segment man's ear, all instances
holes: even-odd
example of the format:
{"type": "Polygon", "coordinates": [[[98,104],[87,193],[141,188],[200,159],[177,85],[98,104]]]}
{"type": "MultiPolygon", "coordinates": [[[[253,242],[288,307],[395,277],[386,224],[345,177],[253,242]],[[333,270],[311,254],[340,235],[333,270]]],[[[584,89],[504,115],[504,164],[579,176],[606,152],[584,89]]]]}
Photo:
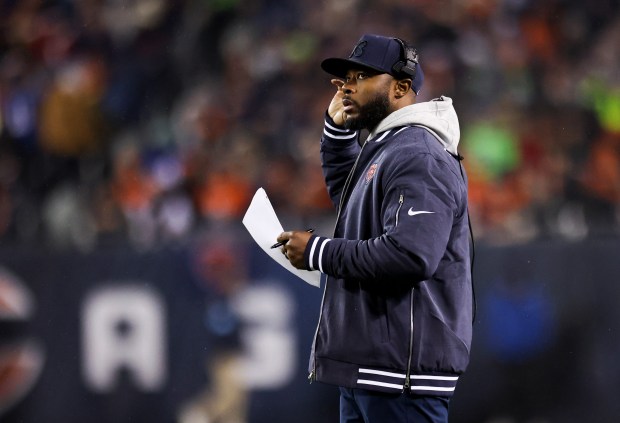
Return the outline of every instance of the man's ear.
{"type": "Polygon", "coordinates": [[[412,80],[410,79],[401,79],[395,81],[394,91],[395,99],[399,99],[403,97],[411,90],[412,84],[412,80]]]}

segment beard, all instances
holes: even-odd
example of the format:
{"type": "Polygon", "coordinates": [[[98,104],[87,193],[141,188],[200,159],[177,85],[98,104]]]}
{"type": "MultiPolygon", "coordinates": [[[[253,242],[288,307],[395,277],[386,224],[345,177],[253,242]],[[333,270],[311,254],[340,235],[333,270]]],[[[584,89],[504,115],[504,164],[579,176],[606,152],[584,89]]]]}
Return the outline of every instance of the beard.
{"type": "Polygon", "coordinates": [[[345,121],[344,125],[346,129],[355,130],[367,129],[371,130],[378,125],[378,123],[386,117],[389,113],[389,100],[387,92],[382,92],[377,94],[374,98],[364,105],[359,107],[359,112],[357,117],[355,118],[348,117],[345,121]]]}

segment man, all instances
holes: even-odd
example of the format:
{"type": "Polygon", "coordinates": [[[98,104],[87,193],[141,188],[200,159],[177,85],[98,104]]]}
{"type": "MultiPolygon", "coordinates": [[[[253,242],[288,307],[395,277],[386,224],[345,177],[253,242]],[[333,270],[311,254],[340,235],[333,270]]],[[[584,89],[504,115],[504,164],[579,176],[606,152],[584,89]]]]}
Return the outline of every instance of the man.
{"type": "Polygon", "coordinates": [[[322,69],[338,78],[331,81],[338,89],[327,111],[321,145],[321,158],[328,191],[338,211],[334,237],[329,238],[303,231],[285,231],[276,239],[284,244],[282,250],[296,268],[322,271],[327,277],[319,322],[313,345],[310,363],[310,378],[340,386],[340,414],[342,423],[427,422],[447,422],[449,400],[468,363],[472,331],[473,305],[470,266],[466,179],[457,150],[460,135],[457,117],[450,98],[444,97],[428,102],[414,103],[424,80],[416,52],[399,39],[374,35],[363,35],[348,59],[330,58],[321,62],[322,69]],[[369,135],[360,147],[360,129],[368,129],[369,135]]]}

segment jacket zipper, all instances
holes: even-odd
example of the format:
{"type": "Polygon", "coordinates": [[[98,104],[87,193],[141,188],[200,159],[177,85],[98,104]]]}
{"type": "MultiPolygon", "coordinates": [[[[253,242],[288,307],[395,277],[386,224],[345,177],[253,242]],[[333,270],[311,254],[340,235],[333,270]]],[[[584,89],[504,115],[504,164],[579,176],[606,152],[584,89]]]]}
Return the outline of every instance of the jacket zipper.
{"type": "Polygon", "coordinates": [[[326,294],[327,288],[327,278],[325,284],[325,285],[322,297],[319,316],[312,344],[312,368],[308,377],[308,379],[310,384],[315,380],[316,376],[316,345],[320,323],[322,318],[324,302],[326,294]]]}
{"type": "MultiPolygon", "coordinates": [[[[339,220],[342,209],[344,205],[344,200],[350,185],[353,178],[353,175],[355,171],[363,151],[368,142],[368,138],[362,145],[360,150],[351,170],[348,175],[344,185],[342,191],[336,218],[336,226],[339,220]]],[[[334,229],[334,235],[335,233],[335,228],[334,229]]]]}
{"type": "Polygon", "coordinates": [[[408,361],[405,382],[403,389],[403,392],[407,391],[408,393],[410,390],[411,365],[412,359],[413,351],[414,319],[413,321],[414,303],[414,294],[415,288],[413,287],[411,288],[410,307],[410,332],[408,357],[408,361]]]}
{"type": "MultiPolygon", "coordinates": [[[[353,176],[363,151],[368,142],[368,138],[362,145],[357,157],[345,181],[342,192],[337,213],[335,226],[334,229],[334,234],[335,236],[337,226],[344,203],[344,199],[353,178],[353,176]]],[[[316,342],[323,312],[323,307],[327,289],[327,278],[322,297],[318,321],[313,340],[312,349],[313,358],[312,369],[308,377],[309,383],[312,383],[316,377],[316,342]]]]}
{"type": "Polygon", "coordinates": [[[396,228],[398,226],[399,218],[400,211],[404,202],[404,195],[402,194],[400,194],[399,199],[399,205],[397,211],[396,210],[395,224],[396,228]]]}

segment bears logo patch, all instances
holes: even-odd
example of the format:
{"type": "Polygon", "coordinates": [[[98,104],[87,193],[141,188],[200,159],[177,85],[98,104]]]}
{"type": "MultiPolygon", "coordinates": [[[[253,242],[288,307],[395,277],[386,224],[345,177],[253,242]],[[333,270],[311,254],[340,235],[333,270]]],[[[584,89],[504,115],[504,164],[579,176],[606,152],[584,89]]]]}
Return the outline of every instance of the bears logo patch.
{"type": "Polygon", "coordinates": [[[355,46],[353,50],[349,56],[349,58],[358,57],[362,56],[364,49],[367,44],[367,41],[361,41],[355,46]]]}
{"type": "Polygon", "coordinates": [[[372,179],[376,173],[378,166],[378,165],[379,164],[375,163],[371,165],[368,170],[365,177],[365,184],[368,184],[372,179]]]}

